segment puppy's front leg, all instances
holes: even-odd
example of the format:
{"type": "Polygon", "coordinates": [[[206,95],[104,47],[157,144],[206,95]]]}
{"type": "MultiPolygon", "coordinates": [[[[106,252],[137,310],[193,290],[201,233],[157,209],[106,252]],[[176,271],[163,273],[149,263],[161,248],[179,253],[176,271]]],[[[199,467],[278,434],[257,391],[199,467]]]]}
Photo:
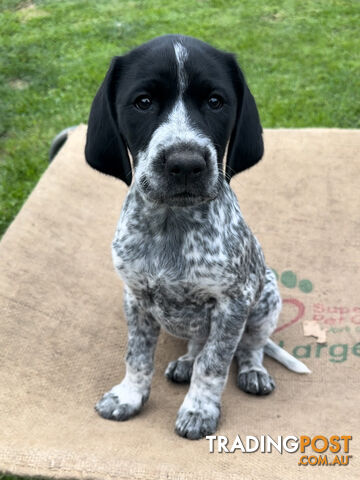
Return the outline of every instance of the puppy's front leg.
{"type": "Polygon", "coordinates": [[[242,301],[227,300],[216,306],[212,312],[210,334],[202,350],[197,356],[193,366],[190,388],[178,412],[175,428],[177,433],[181,436],[193,439],[197,439],[215,432],[219,420],[221,396],[225,386],[231,361],[244,329],[245,323],[249,310],[242,301]]]}
{"type": "Polygon", "coordinates": [[[125,309],[128,327],[128,346],[126,360],[126,373],[125,377],[120,384],[116,385],[108,392],[103,397],[97,404],[95,408],[102,417],[113,420],[124,421],[138,413],[143,405],[149,397],[152,377],[153,373],[153,362],[155,350],[160,328],[151,315],[142,310],[136,299],[127,289],[125,292],[125,309]]]}

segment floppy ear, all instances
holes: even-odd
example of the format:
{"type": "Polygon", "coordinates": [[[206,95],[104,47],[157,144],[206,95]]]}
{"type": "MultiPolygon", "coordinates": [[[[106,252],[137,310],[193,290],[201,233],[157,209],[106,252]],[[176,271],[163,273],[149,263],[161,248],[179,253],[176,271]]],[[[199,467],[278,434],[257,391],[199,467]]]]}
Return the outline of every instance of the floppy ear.
{"type": "Polygon", "coordinates": [[[117,82],[121,75],[121,57],[114,57],[105,78],[96,95],[93,101],[88,122],[87,138],[85,150],[85,156],[88,163],[94,168],[106,174],[114,176],[122,180],[129,186],[132,178],[130,161],[128,156],[126,144],[122,136],[120,127],[117,119],[116,106],[117,82]]]}
{"type": "Polygon", "coordinates": [[[258,112],[255,101],[247,85],[244,76],[233,57],[235,82],[238,103],[236,120],[234,128],[230,138],[226,163],[226,177],[229,182],[232,176],[252,166],[260,160],[264,153],[264,149],[262,135],[262,126],[261,126],[258,112]]]}

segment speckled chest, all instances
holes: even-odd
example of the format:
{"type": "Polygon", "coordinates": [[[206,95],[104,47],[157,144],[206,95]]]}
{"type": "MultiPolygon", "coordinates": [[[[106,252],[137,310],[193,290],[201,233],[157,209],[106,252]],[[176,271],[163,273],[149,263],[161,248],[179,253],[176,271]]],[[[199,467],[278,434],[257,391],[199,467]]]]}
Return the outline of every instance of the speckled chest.
{"type": "Polygon", "coordinates": [[[239,284],[236,273],[227,271],[223,264],[207,263],[205,268],[196,268],[183,252],[184,248],[177,250],[173,249],[168,259],[162,248],[157,248],[153,245],[151,257],[144,253],[136,259],[120,259],[118,256],[115,262],[117,271],[141,307],[153,316],[163,328],[171,334],[184,338],[198,337],[203,338],[208,335],[210,325],[212,309],[230,286],[239,284]]]}
{"type": "Polygon", "coordinates": [[[113,243],[113,261],[117,271],[140,306],[152,315],[165,330],[174,335],[185,338],[198,337],[206,337],[209,331],[212,311],[221,298],[228,295],[241,295],[242,286],[246,280],[243,263],[247,239],[239,228],[240,217],[234,220],[234,215],[226,215],[228,221],[224,223],[224,214],[211,207],[195,209],[191,212],[175,212],[161,211],[151,215],[144,206],[139,210],[138,203],[130,196],[121,215],[113,243]],[[216,210],[220,218],[216,219],[216,210]]]}

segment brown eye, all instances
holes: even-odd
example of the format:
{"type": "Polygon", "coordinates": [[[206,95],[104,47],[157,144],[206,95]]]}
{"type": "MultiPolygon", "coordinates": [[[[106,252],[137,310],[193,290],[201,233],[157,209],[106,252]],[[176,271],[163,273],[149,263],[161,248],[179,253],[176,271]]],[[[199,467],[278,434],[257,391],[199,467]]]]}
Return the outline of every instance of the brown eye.
{"type": "Polygon", "coordinates": [[[141,95],[136,99],[134,103],[136,107],[137,108],[141,110],[146,110],[150,108],[152,104],[152,101],[150,96],[145,95],[141,95]]]}
{"type": "Polygon", "coordinates": [[[210,108],[214,110],[219,109],[222,107],[224,102],[223,101],[222,97],[218,95],[212,95],[208,100],[208,104],[210,107],[210,108]]]}

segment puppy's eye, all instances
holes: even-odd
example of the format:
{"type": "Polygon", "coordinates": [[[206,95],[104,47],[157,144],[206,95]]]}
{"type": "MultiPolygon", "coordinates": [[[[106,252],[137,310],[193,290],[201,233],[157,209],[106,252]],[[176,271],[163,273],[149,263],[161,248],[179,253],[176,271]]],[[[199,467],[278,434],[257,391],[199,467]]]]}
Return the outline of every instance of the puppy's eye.
{"type": "Polygon", "coordinates": [[[152,104],[152,100],[150,96],[145,95],[141,95],[135,100],[134,104],[136,107],[137,108],[141,110],[146,110],[150,108],[152,104]]]}
{"type": "Polygon", "coordinates": [[[222,107],[224,102],[222,97],[218,95],[212,95],[208,100],[208,104],[210,107],[210,108],[214,110],[219,109],[222,107]]]}

